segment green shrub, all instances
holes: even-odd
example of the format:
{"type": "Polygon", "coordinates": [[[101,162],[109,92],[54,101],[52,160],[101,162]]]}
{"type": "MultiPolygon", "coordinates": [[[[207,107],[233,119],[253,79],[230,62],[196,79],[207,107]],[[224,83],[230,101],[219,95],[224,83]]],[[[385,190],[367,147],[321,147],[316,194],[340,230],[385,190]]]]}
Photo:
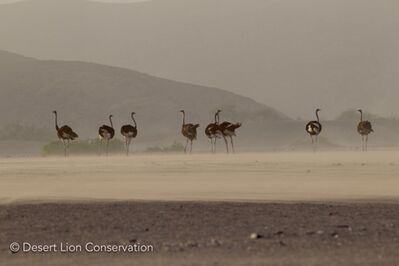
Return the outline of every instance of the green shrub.
{"type": "Polygon", "coordinates": [[[175,141],[174,143],[169,146],[156,146],[148,147],[146,150],[146,152],[153,153],[160,153],[158,152],[169,153],[180,152],[184,151],[184,147],[183,144],[180,143],[175,141]]]}
{"type": "MultiPolygon", "coordinates": [[[[104,155],[106,151],[106,146],[104,141],[102,147],[100,147],[100,141],[97,139],[90,139],[88,140],[78,140],[70,142],[70,145],[68,151],[71,154],[85,155],[94,154],[99,154],[101,148],[104,155]]],[[[53,141],[43,146],[42,151],[43,156],[61,155],[65,154],[64,153],[64,148],[63,144],[61,140],[56,140],[58,141],[53,141]]],[[[125,152],[125,146],[123,141],[116,139],[114,139],[109,142],[109,153],[117,154],[125,152]]]]}

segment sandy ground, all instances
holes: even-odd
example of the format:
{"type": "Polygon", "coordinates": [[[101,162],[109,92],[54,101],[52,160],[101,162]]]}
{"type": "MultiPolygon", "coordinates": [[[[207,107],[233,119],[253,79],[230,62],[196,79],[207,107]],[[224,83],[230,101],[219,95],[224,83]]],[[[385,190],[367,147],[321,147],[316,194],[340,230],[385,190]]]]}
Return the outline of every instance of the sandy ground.
{"type": "Polygon", "coordinates": [[[254,153],[230,155],[136,155],[128,157],[13,158],[0,159],[0,265],[11,265],[398,265],[399,231],[399,151],[374,151],[369,153],[351,152],[288,153],[254,153]],[[137,243],[154,244],[155,251],[147,254],[105,253],[89,254],[84,252],[69,254],[56,252],[44,254],[22,253],[12,254],[9,250],[10,242],[41,244],[66,243],[83,245],[89,241],[101,244],[127,245],[137,243]],[[258,233],[259,239],[250,239],[250,233],[258,233]]]}
{"type": "Polygon", "coordinates": [[[214,155],[204,154],[187,156],[181,155],[139,155],[128,157],[107,157],[33,158],[12,158],[0,159],[0,203],[35,200],[80,200],[84,199],[113,200],[193,200],[284,201],[311,201],[367,199],[396,199],[399,195],[399,152],[392,151],[362,153],[358,152],[282,153],[254,153],[230,155],[214,155]]]}

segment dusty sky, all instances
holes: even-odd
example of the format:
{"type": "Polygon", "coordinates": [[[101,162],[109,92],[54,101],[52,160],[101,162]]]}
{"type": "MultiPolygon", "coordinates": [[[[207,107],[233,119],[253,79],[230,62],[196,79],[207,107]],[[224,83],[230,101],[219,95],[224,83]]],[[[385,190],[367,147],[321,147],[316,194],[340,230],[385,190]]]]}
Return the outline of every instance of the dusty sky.
{"type": "MultiPolygon", "coordinates": [[[[123,3],[136,2],[151,1],[149,0],[89,0],[92,1],[100,2],[115,3],[123,3]]],[[[22,0],[0,0],[0,4],[9,3],[17,2],[20,1],[24,1],[22,0]]]]}
{"type": "Polygon", "coordinates": [[[29,4],[1,6],[0,11],[0,49],[44,59],[80,60],[130,68],[165,78],[221,88],[250,97],[275,108],[293,117],[312,118],[315,107],[323,108],[323,117],[333,117],[348,109],[362,108],[370,112],[386,116],[399,116],[399,74],[399,0],[300,0],[171,0],[149,1],[144,4],[120,5],[95,5],[77,1],[59,0],[60,6],[49,0],[32,0],[29,4]]]}

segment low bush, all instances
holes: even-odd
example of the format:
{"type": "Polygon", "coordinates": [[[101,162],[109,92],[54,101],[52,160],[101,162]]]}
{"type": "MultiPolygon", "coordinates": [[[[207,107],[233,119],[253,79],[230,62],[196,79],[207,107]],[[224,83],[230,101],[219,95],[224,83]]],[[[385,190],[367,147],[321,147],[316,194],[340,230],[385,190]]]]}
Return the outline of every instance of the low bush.
{"type": "Polygon", "coordinates": [[[183,144],[180,143],[175,141],[174,143],[169,146],[156,146],[148,147],[146,150],[146,152],[151,153],[169,153],[182,152],[184,151],[184,147],[183,144]]]}
{"type": "MultiPolygon", "coordinates": [[[[96,139],[90,139],[88,140],[81,140],[71,141],[68,151],[71,154],[85,155],[94,154],[99,154],[100,150],[105,155],[106,149],[105,141],[100,148],[100,140],[96,139]]],[[[65,154],[64,153],[64,148],[63,144],[61,140],[56,140],[58,141],[53,141],[43,146],[42,151],[43,156],[61,155],[65,154]]],[[[118,139],[114,139],[109,142],[109,153],[116,154],[124,153],[125,149],[124,142],[118,139]]]]}

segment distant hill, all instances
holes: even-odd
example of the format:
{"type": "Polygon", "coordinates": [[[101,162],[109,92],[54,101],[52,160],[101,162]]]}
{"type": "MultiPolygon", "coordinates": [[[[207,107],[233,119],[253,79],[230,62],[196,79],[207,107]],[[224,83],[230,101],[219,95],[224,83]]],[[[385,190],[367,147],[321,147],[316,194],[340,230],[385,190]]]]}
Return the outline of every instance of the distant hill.
{"type": "Polygon", "coordinates": [[[163,79],[126,69],[82,62],[50,61],[37,60],[6,52],[0,50],[0,128],[9,125],[54,129],[54,118],[51,110],[58,110],[60,124],[66,123],[72,127],[84,138],[92,138],[97,136],[98,127],[104,123],[108,124],[108,115],[113,114],[118,138],[120,125],[130,122],[130,112],[135,110],[139,129],[139,143],[150,143],[171,144],[174,140],[185,141],[180,135],[181,116],[179,109],[185,109],[187,113],[187,120],[201,123],[199,141],[208,146],[208,142],[203,133],[207,124],[213,121],[213,114],[217,108],[222,108],[221,119],[242,122],[243,126],[238,132],[242,145],[255,146],[274,146],[295,134],[294,130],[280,131],[282,127],[292,128],[297,123],[273,108],[262,105],[251,99],[222,90],[163,79]]]}
{"type": "MultiPolygon", "coordinates": [[[[11,53],[0,50],[0,141],[27,140],[35,146],[34,141],[42,143],[55,139],[53,110],[58,110],[60,124],[68,124],[78,132],[82,139],[97,137],[98,126],[108,123],[108,115],[113,113],[117,139],[121,138],[119,131],[120,126],[130,122],[130,112],[135,110],[139,129],[138,137],[135,148],[142,151],[151,146],[163,146],[186,141],[180,134],[181,118],[180,109],[185,109],[187,113],[187,121],[200,123],[198,140],[195,145],[197,150],[209,150],[209,141],[203,133],[207,124],[213,121],[213,115],[216,109],[222,109],[221,120],[242,122],[243,126],[237,132],[238,137],[236,141],[238,150],[310,150],[310,139],[304,129],[306,121],[292,119],[280,112],[246,97],[223,90],[169,80],[126,69],[90,63],[47,60],[39,60],[11,53]]],[[[323,124],[322,141],[322,149],[357,149],[360,144],[360,138],[356,131],[356,126],[359,121],[359,114],[352,109],[343,113],[334,120],[325,120],[323,110],[320,116],[323,124]]],[[[372,115],[366,112],[364,118],[372,121],[375,133],[370,136],[370,147],[390,147],[399,145],[399,120],[372,115]]],[[[7,144],[7,152],[12,150],[13,144],[7,144]]],[[[219,152],[223,147],[223,142],[218,142],[219,152]]],[[[15,149],[21,149],[22,145],[15,145],[15,149]]],[[[313,119],[311,115],[306,119],[313,119]]]]}
{"type": "Polygon", "coordinates": [[[77,60],[129,68],[165,78],[224,89],[248,96],[262,103],[280,110],[294,118],[299,117],[304,118],[318,106],[329,111],[323,115],[330,120],[348,108],[363,108],[384,116],[399,115],[399,81],[398,77],[399,69],[399,1],[393,0],[378,1],[374,0],[169,0],[153,0],[127,4],[103,3],[85,0],[28,0],[0,6],[0,49],[44,59],[77,60]]]}
{"type": "MultiPolygon", "coordinates": [[[[349,110],[344,112],[334,120],[326,122],[326,126],[328,126],[329,130],[326,134],[330,140],[337,139],[343,145],[353,147],[358,146],[360,142],[360,138],[357,132],[357,125],[360,120],[360,114],[354,110],[349,110]]],[[[392,146],[396,147],[399,146],[399,119],[395,118],[388,118],[379,116],[365,112],[363,116],[363,120],[369,120],[372,124],[375,132],[370,135],[370,145],[377,147],[388,147],[392,146]]]]}

